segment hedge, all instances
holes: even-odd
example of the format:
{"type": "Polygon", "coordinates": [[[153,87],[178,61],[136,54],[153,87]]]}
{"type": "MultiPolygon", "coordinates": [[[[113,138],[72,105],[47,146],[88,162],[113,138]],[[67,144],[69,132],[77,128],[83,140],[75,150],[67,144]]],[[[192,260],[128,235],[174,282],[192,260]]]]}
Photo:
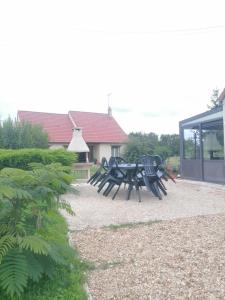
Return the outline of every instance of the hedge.
{"type": "Polygon", "coordinates": [[[0,169],[7,167],[25,169],[23,170],[29,169],[29,164],[34,162],[39,163],[45,164],[56,163],[61,163],[62,165],[69,166],[77,160],[77,154],[63,150],[53,150],[47,149],[49,150],[39,149],[26,149],[12,150],[8,150],[0,149],[0,169]]]}

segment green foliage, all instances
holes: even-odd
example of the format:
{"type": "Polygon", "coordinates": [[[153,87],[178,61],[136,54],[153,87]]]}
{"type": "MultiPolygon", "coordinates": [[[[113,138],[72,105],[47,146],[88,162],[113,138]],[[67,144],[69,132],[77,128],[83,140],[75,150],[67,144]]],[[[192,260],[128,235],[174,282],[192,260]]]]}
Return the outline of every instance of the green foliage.
{"type": "Polygon", "coordinates": [[[170,156],[178,155],[179,151],[179,135],[175,134],[170,135],[168,134],[161,135],[160,138],[155,134],[153,133],[146,134],[142,133],[131,133],[129,136],[129,142],[127,143],[124,156],[127,161],[132,162],[136,162],[141,155],[149,155],[156,154],[161,156],[164,160],[170,156]]]}
{"type": "Polygon", "coordinates": [[[0,269],[0,293],[5,293],[11,297],[22,294],[29,281],[39,281],[43,276],[51,278],[54,276],[57,266],[62,265],[69,268],[74,256],[72,249],[68,246],[68,242],[62,238],[58,241],[56,232],[52,235],[47,234],[51,228],[51,218],[56,214],[58,208],[65,208],[69,213],[73,214],[72,210],[69,204],[58,196],[72,189],[70,185],[73,177],[69,173],[69,168],[57,163],[48,165],[37,164],[29,165],[30,170],[24,170],[9,168],[2,169],[0,172],[0,269]]]}
{"type": "Polygon", "coordinates": [[[129,142],[127,143],[124,156],[127,161],[132,162],[136,162],[139,157],[144,154],[149,154],[149,155],[154,153],[154,147],[158,140],[158,136],[153,133],[146,134],[140,133],[131,133],[129,136],[129,142]]]}
{"type": "MultiPolygon", "coordinates": [[[[28,272],[29,276],[28,285],[21,297],[19,297],[15,294],[12,298],[2,290],[0,290],[0,299],[9,300],[32,300],[62,300],[66,299],[75,300],[86,300],[87,298],[83,287],[84,279],[84,273],[89,267],[87,263],[80,261],[80,260],[76,252],[72,249],[70,249],[70,255],[65,255],[69,263],[69,267],[65,265],[56,265],[54,271],[52,280],[47,278],[46,276],[39,276],[40,273],[44,271],[44,266],[40,266],[39,259],[26,254],[28,265],[28,272]]],[[[43,226],[39,232],[46,240],[53,241],[58,244],[68,246],[67,234],[68,228],[65,219],[57,212],[52,210],[47,212],[43,222],[43,226]]],[[[43,258],[47,259],[47,255],[43,258]]]]}
{"type": "Polygon", "coordinates": [[[45,165],[53,163],[60,163],[65,166],[69,166],[75,162],[77,157],[75,153],[69,152],[62,149],[58,150],[30,149],[21,149],[17,150],[0,150],[0,169],[8,167],[8,168],[12,168],[29,169],[29,163],[41,163],[45,165]]]}
{"type": "Polygon", "coordinates": [[[217,89],[213,89],[212,94],[210,98],[210,103],[211,101],[210,105],[207,105],[208,109],[212,110],[212,109],[222,106],[222,102],[219,99],[219,89],[215,88],[217,89]]]}
{"type": "Polygon", "coordinates": [[[163,147],[161,149],[159,148],[158,152],[162,157],[166,158],[170,156],[175,156],[179,155],[180,139],[178,134],[164,134],[160,136],[159,145],[159,147],[163,147]],[[163,153],[164,151],[164,155],[163,153]]]}
{"type": "MultiPolygon", "coordinates": [[[[9,235],[1,235],[0,242],[0,263],[1,263],[3,258],[9,251],[9,250],[13,248],[15,243],[15,239],[12,235],[8,234],[9,235]]],[[[6,233],[8,233],[7,231],[6,233]]]]}
{"type": "Polygon", "coordinates": [[[14,249],[8,252],[0,266],[0,285],[6,292],[9,296],[19,295],[23,292],[24,288],[27,284],[28,277],[27,266],[27,262],[24,255],[18,251],[20,249],[15,248],[14,249]]]}
{"type": "MultiPolygon", "coordinates": [[[[32,283],[29,287],[27,291],[23,295],[23,300],[82,300],[86,300],[87,296],[85,291],[83,287],[84,279],[84,273],[87,269],[87,265],[83,262],[80,261],[78,257],[76,257],[71,265],[73,267],[69,270],[64,267],[57,268],[54,280],[46,280],[42,279],[37,283],[32,283]]],[[[3,300],[8,300],[7,298],[3,300]]],[[[16,298],[12,300],[17,300],[16,298]]]]}
{"type": "Polygon", "coordinates": [[[4,121],[1,127],[0,134],[0,148],[12,149],[27,148],[48,148],[48,135],[42,129],[41,125],[32,124],[28,122],[23,122],[13,121],[10,117],[4,121]]]}
{"type": "Polygon", "coordinates": [[[48,255],[50,249],[48,243],[40,237],[32,235],[30,236],[18,237],[18,242],[20,249],[30,250],[32,252],[36,254],[44,255],[48,255]]]}
{"type": "Polygon", "coordinates": [[[168,170],[173,172],[174,173],[179,173],[180,171],[180,157],[178,156],[172,156],[174,157],[169,157],[166,161],[166,167],[168,170]]]}

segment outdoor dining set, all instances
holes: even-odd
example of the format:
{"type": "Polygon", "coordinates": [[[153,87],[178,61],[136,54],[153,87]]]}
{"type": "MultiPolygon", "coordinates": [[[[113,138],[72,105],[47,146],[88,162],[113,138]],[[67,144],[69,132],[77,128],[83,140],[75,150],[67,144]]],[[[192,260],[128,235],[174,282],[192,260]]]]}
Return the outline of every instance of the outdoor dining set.
{"type": "Polygon", "coordinates": [[[162,158],[158,155],[142,155],[136,163],[130,163],[126,162],[123,158],[119,157],[111,157],[108,162],[106,158],[102,158],[101,165],[88,181],[91,185],[99,187],[97,191],[99,194],[102,190],[104,196],[108,196],[112,191],[112,199],[114,199],[118,193],[122,184],[124,184],[125,189],[127,186],[126,199],[128,200],[130,199],[131,191],[135,188],[140,203],[141,197],[140,190],[144,187],[155,196],[160,200],[162,200],[162,194],[166,196],[167,194],[167,190],[163,180],[167,182],[169,178],[175,182],[173,178],[167,171],[163,164],[162,158]],[[116,187],[116,189],[112,188],[116,187]]]}

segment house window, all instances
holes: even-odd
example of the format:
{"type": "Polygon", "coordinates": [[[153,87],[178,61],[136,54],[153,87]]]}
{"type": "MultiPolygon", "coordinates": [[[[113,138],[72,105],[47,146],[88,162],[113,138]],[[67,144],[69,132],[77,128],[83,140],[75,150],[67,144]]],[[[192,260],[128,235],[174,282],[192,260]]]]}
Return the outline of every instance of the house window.
{"type": "Polygon", "coordinates": [[[89,162],[93,162],[94,160],[94,146],[93,145],[89,145],[88,143],[89,150],[90,150],[88,155],[89,159],[89,162]]]}
{"type": "Polygon", "coordinates": [[[111,156],[115,157],[119,157],[120,155],[120,146],[111,146],[111,156]]]}
{"type": "Polygon", "coordinates": [[[194,127],[186,128],[184,130],[184,159],[200,159],[200,131],[198,126],[192,126],[194,127]]]}
{"type": "Polygon", "coordinates": [[[221,120],[217,120],[217,121],[205,123],[202,126],[203,147],[203,156],[205,160],[213,160],[224,159],[224,136],[223,121],[221,120]]]}

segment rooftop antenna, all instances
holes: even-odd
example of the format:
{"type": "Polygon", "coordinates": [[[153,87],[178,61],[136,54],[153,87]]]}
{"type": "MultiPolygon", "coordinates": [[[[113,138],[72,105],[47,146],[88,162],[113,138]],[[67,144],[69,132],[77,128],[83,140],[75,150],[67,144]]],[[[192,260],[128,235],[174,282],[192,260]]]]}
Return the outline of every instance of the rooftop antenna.
{"type": "Polygon", "coordinates": [[[108,115],[111,116],[112,116],[112,110],[110,106],[110,97],[112,94],[113,93],[109,93],[107,94],[108,100],[108,115]]]}

